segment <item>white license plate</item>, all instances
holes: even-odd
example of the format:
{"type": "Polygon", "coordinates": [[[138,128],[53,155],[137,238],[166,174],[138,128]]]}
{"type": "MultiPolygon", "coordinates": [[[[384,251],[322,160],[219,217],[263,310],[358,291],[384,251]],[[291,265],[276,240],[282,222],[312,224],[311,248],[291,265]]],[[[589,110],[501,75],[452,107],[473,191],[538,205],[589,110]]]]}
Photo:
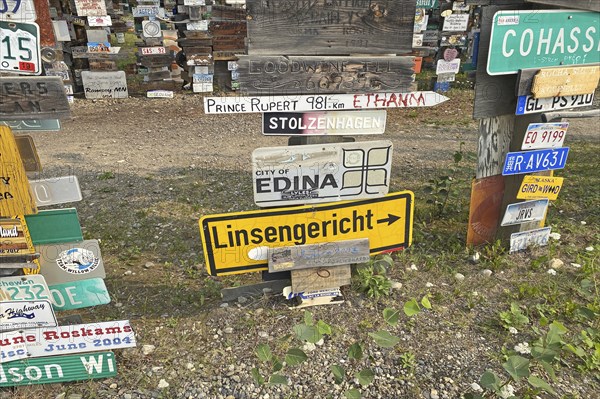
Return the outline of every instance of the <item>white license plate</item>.
{"type": "Polygon", "coordinates": [[[53,327],[57,325],[56,319],[54,313],[51,303],[47,300],[37,300],[33,301],[0,301],[0,331],[9,331],[24,328],[53,327]]]}
{"type": "MultiPolygon", "coordinates": [[[[12,72],[22,74],[37,75],[41,74],[40,39],[39,28],[37,24],[33,23],[28,23],[6,22],[0,21],[0,71],[12,72]]],[[[0,0],[0,5],[2,5],[4,0],[0,0]]]]}
{"type": "Polygon", "coordinates": [[[521,202],[508,205],[500,226],[505,226],[525,223],[527,222],[542,221],[546,213],[549,201],[547,198],[536,200],[521,202]]]}
{"type": "Polygon", "coordinates": [[[0,298],[3,300],[8,300],[17,301],[21,300],[25,301],[38,300],[51,300],[49,289],[43,276],[41,275],[28,275],[30,276],[3,277],[0,281],[0,298]]]}
{"type": "Polygon", "coordinates": [[[29,181],[32,193],[33,193],[38,207],[55,205],[73,202],[77,202],[82,200],[82,196],[79,185],[78,180],[76,176],[66,176],[62,177],[37,180],[31,180],[29,181]]]}
{"type": "Polygon", "coordinates": [[[528,128],[523,141],[521,149],[524,150],[536,149],[555,148],[562,147],[568,129],[569,123],[567,122],[557,122],[555,123],[537,123],[529,124],[528,128]]]}
{"type": "Polygon", "coordinates": [[[27,21],[34,22],[37,17],[33,0],[0,0],[0,21],[6,21],[23,22],[27,21]]]}

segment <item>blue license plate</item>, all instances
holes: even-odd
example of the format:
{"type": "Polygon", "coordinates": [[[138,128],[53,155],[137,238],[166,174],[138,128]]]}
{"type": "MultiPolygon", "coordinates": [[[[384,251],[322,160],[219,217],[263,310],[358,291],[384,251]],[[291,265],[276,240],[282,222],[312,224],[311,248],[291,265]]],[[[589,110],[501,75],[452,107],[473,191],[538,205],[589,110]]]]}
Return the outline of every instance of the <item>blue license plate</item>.
{"type": "Polygon", "coordinates": [[[564,146],[563,148],[549,149],[521,152],[511,152],[507,154],[503,168],[502,175],[512,175],[551,170],[560,169],[564,168],[567,159],[569,148],[564,146]]]}

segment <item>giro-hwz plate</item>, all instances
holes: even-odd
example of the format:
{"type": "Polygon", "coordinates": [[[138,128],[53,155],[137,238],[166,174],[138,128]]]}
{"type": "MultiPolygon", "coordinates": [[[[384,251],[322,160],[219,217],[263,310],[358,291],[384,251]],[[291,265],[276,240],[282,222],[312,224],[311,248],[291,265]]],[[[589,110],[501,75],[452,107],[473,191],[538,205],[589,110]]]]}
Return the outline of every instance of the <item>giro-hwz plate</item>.
{"type": "Polygon", "coordinates": [[[332,204],[303,206],[204,216],[199,222],[207,268],[210,275],[223,275],[268,270],[266,255],[261,261],[249,255],[256,250],[297,245],[314,244],[364,238],[368,238],[371,255],[401,249],[410,246],[412,239],[412,226],[414,195],[411,191],[402,191],[378,198],[355,201],[345,201],[332,204]]]}
{"type": "Polygon", "coordinates": [[[15,22],[10,22],[0,21],[0,71],[32,75],[39,75],[41,71],[40,40],[40,32],[37,23],[15,22]]]}
{"type": "Polygon", "coordinates": [[[257,149],[252,153],[254,198],[256,204],[263,207],[269,206],[293,205],[336,201],[350,199],[377,198],[388,193],[392,158],[392,142],[387,140],[379,141],[309,145],[283,147],[263,148],[257,149]]]}

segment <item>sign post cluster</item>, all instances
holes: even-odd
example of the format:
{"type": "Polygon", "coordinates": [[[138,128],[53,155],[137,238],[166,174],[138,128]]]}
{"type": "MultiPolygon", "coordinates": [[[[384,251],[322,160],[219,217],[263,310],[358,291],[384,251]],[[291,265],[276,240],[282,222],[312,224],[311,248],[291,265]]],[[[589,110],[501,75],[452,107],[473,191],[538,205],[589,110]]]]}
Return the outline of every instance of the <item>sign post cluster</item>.
{"type": "MultiPolygon", "coordinates": [[[[104,378],[116,375],[116,364],[111,350],[135,346],[135,336],[128,321],[69,325],[60,325],[55,312],[110,303],[110,297],[104,282],[105,273],[98,240],[84,240],[75,208],[41,209],[82,200],[78,179],[75,175],[57,177],[39,178],[42,168],[32,136],[28,132],[61,130],[59,119],[71,116],[63,76],[28,76],[40,74],[47,62],[41,63],[38,23],[32,22],[43,8],[34,8],[32,1],[18,1],[10,10],[0,7],[0,43],[6,47],[0,50],[0,68],[15,75],[0,78],[0,340],[3,344],[0,350],[0,387],[104,378]],[[23,15],[14,12],[23,9],[23,15]]],[[[56,75],[50,66],[47,75],[56,75]]]]}
{"type": "Polygon", "coordinates": [[[266,2],[250,0],[248,6],[249,55],[241,56],[234,67],[239,77],[239,95],[234,97],[204,97],[204,109],[207,114],[258,113],[263,114],[263,135],[289,135],[288,146],[259,148],[252,153],[252,178],[255,204],[262,210],[204,216],[199,221],[207,269],[212,276],[258,271],[273,273],[290,272],[291,284],[282,290],[287,299],[300,298],[302,306],[340,302],[340,287],[350,284],[350,265],[369,261],[371,255],[402,249],[411,245],[414,195],[408,191],[389,193],[393,143],[384,139],[356,142],[349,135],[384,134],[387,108],[422,107],[435,105],[448,99],[436,93],[414,91],[414,57],[389,55],[382,53],[410,51],[415,1],[382,1],[375,9],[365,2],[345,3],[343,12],[335,2],[326,6],[316,2],[309,12],[301,6],[289,8],[289,2],[280,1],[266,2]],[[357,51],[364,55],[352,57],[357,51]]]}
{"type": "Polygon", "coordinates": [[[482,22],[474,115],[480,122],[479,157],[477,177],[473,184],[467,243],[477,245],[500,239],[510,242],[510,252],[516,252],[534,245],[546,245],[552,228],[544,226],[549,201],[556,200],[562,188],[564,179],[553,175],[554,171],[565,167],[570,149],[564,145],[570,123],[564,120],[547,122],[544,113],[592,105],[594,95],[600,76],[600,38],[597,31],[600,21],[600,12],[580,10],[513,10],[510,6],[483,6],[482,11],[482,22]]]}

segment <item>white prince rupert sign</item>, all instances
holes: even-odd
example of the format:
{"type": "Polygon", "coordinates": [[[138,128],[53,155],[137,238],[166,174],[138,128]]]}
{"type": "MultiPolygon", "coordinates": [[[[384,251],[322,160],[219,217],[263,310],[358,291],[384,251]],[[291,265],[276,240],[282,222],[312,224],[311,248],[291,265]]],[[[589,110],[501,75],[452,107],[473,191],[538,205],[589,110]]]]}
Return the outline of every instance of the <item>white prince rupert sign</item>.
{"type": "Polygon", "coordinates": [[[425,107],[437,105],[448,100],[446,96],[430,91],[423,92],[397,93],[371,93],[349,94],[270,96],[210,97],[204,97],[204,109],[206,114],[281,112],[324,111],[333,110],[353,110],[387,108],[425,107]]]}
{"type": "Polygon", "coordinates": [[[284,147],[262,148],[253,151],[254,201],[259,206],[274,206],[307,204],[343,200],[381,197],[388,193],[392,155],[392,142],[385,140],[380,141],[310,145],[284,147]]]}

